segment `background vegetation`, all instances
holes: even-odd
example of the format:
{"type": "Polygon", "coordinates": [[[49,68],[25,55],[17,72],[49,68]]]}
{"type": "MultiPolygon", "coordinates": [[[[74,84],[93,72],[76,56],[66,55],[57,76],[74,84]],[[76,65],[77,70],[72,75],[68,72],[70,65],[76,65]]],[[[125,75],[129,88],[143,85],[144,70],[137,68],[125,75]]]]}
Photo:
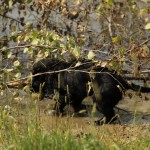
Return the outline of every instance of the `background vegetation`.
{"type": "Polygon", "coordinates": [[[149,43],[149,32],[150,28],[149,19],[149,13],[148,0],[142,1],[131,0],[131,1],[122,0],[118,1],[110,0],[95,1],[91,0],[86,1],[82,0],[72,1],[63,0],[59,1],[55,0],[40,1],[32,0],[2,0],[0,4],[1,36],[0,49],[2,60],[1,69],[2,73],[9,75],[9,79],[20,78],[22,74],[26,73],[32,67],[31,64],[45,57],[56,57],[68,59],[84,57],[90,59],[110,60],[112,66],[119,71],[122,70],[127,70],[135,76],[140,76],[141,72],[141,68],[147,68],[149,65],[149,43]]]}

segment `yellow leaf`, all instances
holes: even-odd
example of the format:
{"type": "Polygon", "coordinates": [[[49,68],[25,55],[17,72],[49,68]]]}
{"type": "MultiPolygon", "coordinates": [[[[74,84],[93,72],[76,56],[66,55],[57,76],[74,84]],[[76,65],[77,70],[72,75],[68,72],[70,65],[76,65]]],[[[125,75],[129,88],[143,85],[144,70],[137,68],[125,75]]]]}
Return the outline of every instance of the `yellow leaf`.
{"type": "Polygon", "coordinates": [[[21,73],[17,73],[15,76],[16,78],[20,78],[21,77],[21,73]]]}
{"type": "Polygon", "coordinates": [[[8,52],[7,57],[8,58],[10,58],[12,56],[12,52],[8,52]]]}
{"type": "Polygon", "coordinates": [[[80,51],[79,47],[75,46],[75,47],[72,52],[75,57],[78,58],[80,57],[80,51]]]}
{"type": "Polygon", "coordinates": [[[28,52],[29,48],[26,47],[23,52],[26,53],[28,52]]]}
{"type": "Polygon", "coordinates": [[[140,10],[140,15],[143,15],[148,13],[149,15],[150,11],[150,8],[145,8],[140,10]]]}
{"type": "Polygon", "coordinates": [[[77,62],[75,66],[76,67],[80,66],[81,64],[81,62],[77,62]]]}
{"type": "Polygon", "coordinates": [[[20,64],[21,63],[17,60],[15,61],[14,62],[14,66],[19,66],[20,64]]]}
{"type": "Polygon", "coordinates": [[[150,23],[148,23],[145,25],[145,29],[148,30],[150,29],[150,23]]]}
{"type": "Polygon", "coordinates": [[[90,60],[94,58],[95,57],[95,53],[93,51],[89,51],[88,55],[88,59],[90,59],[90,60]]]}
{"type": "Polygon", "coordinates": [[[34,39],[31,44],[33,45],[37,45],[39,40],[38,39],[34,39]]]}

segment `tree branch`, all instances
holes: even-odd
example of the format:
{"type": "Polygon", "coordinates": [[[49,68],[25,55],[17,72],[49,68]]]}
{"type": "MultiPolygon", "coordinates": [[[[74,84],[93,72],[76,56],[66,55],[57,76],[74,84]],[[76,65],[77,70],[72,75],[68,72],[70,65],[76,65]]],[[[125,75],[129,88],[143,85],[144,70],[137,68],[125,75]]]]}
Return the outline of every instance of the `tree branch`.
{"type": "Polygon", "coordinates": [[[21,24],[22,22],[16,19],[6,15],[0,14],[0,16],[5,17],[9,19],[11,19],[21,24]]]}
{"type": "MultiPolygon", "coordinates": [[[[17,46],[9,47],[9,48],[6,48],[7,50],[16,49],[16,48],[26,48],[26,47],[44,47],[44,48],[52,48],[51,46],[48,46],[48,45],[17,45],[17,46]]],[[[3,50],[3,48],[0,49],[1,52],[3,50]]],[[[53,47],[54,48],[54,47],[53,47]]]]}

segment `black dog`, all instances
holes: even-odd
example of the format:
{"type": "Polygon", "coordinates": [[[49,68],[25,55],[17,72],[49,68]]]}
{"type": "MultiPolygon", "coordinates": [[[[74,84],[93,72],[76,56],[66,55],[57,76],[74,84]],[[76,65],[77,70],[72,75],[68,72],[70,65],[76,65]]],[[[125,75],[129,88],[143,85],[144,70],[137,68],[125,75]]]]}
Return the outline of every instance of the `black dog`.
{"type": "MultiPolygon", "coordinates": [[[[96,102],[97,108],[100,112],[104,114],[105,118],[105,123],[109,123],[114,121],[116,119],[114,110],[114,106],[121,100],[124,92],[129,89],[136,91],[146,92],[150,92],[150,88],[142,87],[133,84],[129,84],[119,75],[114,71],[107,68],[95,66],[95,65],[92,61],[88,61],[82,60],[82,64],[76,67],[74,66],[78,61],[73,61],[67,62],[56,59],[43,59],[35,64],[33,67],[33,71],[32,88],[35,93],[41,91],[42,95],[41,99],[46,95],[54,94],[54,90],[57,90],[59,93],[59,98],[55,106],[55,110],[59,113],[63,113],[66,105],[68,104],[72,105],[76,112],[78,111],[81,105],[83,99],[87,96],[92,96],[95,102],[96,102]],[[41,84],[43,86],[40,91],[41,84]],[[88,87],[90,82],[90,88],[88,87]]],[[[101,125],[101,119],[96,123],[101,125]]]]}

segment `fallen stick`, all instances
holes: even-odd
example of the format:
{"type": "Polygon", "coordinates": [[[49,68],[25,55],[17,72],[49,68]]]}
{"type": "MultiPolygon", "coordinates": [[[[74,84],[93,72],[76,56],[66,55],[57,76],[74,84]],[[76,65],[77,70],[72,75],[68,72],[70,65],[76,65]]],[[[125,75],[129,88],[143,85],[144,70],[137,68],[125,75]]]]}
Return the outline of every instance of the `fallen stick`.
{"type": "Polygon", "coordinates": [[[26,87],[24,86],[29,85],[29,83],[26,79],[25,81],[16,81],[8,83],[2,83],[0,84],[4,87],[2,88],[6,87],[11,88],[15,88],[26,87]]]}
{"type": "Polygon", "coordinates": [[[132,111],[128,111],[124,109],[120,108],[116,106],[115,107],[119,112],[119,110],[123,111],[127,113],[132,113],[132,111]]]}

